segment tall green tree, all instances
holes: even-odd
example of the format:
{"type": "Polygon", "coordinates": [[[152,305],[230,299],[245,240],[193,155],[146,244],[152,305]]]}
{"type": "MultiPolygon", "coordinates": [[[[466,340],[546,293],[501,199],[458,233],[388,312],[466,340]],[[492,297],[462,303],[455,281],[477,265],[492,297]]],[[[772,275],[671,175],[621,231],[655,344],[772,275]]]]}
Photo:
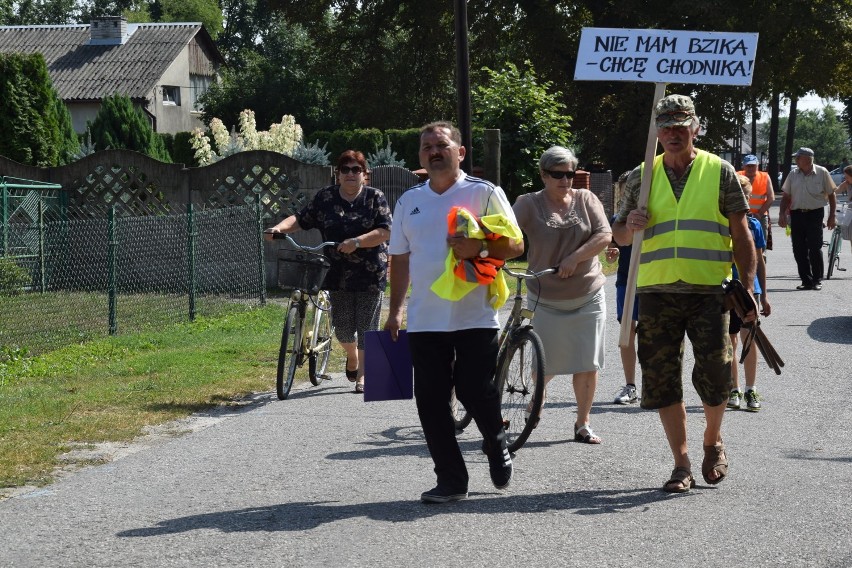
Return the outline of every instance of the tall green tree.
{"type": "MultiPolygon", "coordinates": [[[[821,110],[811,110],[799,111],[796,116],[795,135],[791,143],[787,145],[787,125],[791,117],[779,117],[779,146],[793,149],[804,146],[814,150],[817,163],[831,165],[839,164],[844,158],[849,156],[848,136],[845,126],[838,116],[835,107],[828,105],[821,110]]],[[[760,135],[763,140],[768,140],[769,124],[760,124],[760,135]]],[[[768,144],[765,142],[759,145],[760,151],[768,151],[768,144]]]]}
{"type": "Polygon", "coordinates": [[[104,99],[101,107],[93,122],[88,123],[88,129],[91,135],[91,141],[97,150],[112,149],[125,149],[134,150],[159,160],[167,162],[171,161],[162,140],[153,130],[147,118],[132,102],[128,96],[116,94],[104,99]]]}
{"type": "Polygon", "coordinates": [[[10,25],[13,23],[14,11],[14,6],[12,0],[0,0],[0,25],[10,25]]]}
{"type": "Polygon", "coordinates": [[[75,23],[79,15],[79,9],[75,0],[24,0],[13,2],[9,2],[4,7],[5,0],[1,0],[0,5],[0,15],[3,15],[3,23],[7,25],[50,25],[75,23]]]}
{"type": "Polygon", "coordinates": [[[21,163],[37,166],[54,166],[64,162],[73,150],[77,138],[70,126],[70,116],[52,86],[44,58],[41,54],[12,54],[0,54],[0,131],[4,132],[0,139],[0,154],[21,163]]]}
{"type": "Polygon", "coordinates": [[[204,109],[204,120],[208,123],[214,118],[220,118],[227,124],[237,124],[240,111],[253,109],[259,129],[267,129],[270,124],[280,122],[283,115],[292,114],[305,129],[311,131],[321,128],[336,128],[340,124],[330,118],[335,116],[334,107],[335,103],[327,97],[329,87],[326,82],[322,67],[316,56],[317,48],[302,26],[296,24],[292,25],[277,21],[272,24],[263,45],[240,53],[238,62],[223,69],[221,82],[213,85],[201,98],[204,109]]]}
{"type": "Polygon", "coordinates": [[[57,94],[54,98],[53,103],[57,117],[57,122],[59,133],[60,146],[58,148],[58,160],[60,164],[68,163],[74,160],[75,156],[79,153],[81,146],[80,139],[73,127],[72,119],[69,110],[57,94]]]}
{"type": "Polygon", "coordinates": [[[159,6],[159,18],[154,21],[161,22],[201,22],[214,40],[223,29],[223,14],[217,0],[159,0],[155,3],[159,6]]]}
{"type": "Polygon", "coordinates": [[[528,61],[525,69],[520,70],[510,62],[501,72],[485,68],[490,80],[487,84],[478,86],[473,95],[476,124],[484,128],[498,128],[501,132],[501,183],[512,201],[519,195],[533,190],[540,184],[537,161],[543,151],[554,145],[566,145],[571,141],[570,128],[571,117],[566,115],[564,104],[559,101],[560,93],[551,91],[551,82],[540,82],[528,61]]]}

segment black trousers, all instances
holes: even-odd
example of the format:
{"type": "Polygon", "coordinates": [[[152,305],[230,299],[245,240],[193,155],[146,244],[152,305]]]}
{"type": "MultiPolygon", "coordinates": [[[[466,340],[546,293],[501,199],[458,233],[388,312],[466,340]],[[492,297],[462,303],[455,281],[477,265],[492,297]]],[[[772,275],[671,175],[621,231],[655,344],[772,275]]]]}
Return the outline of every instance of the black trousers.
{"type": "Polygon", "coordinates": [[[450,407],[452,388],[456,388],[456,397],[471,414],[489,447],[502,449],[506,445],[500,407],[500,397],[493,380],[495,372],[498,346],[496,329],[470,329],[450,332],[413,332],[408,335],[414,370],[414,390],[419,418],[433,462],[438,483],[453,490],[466,491],[468,486],[468,473],[455,435],[455,426],[450,407]]]}
{"type": "Polygon", "coordinates": [[[791,234],[794,257],[802,285],[809,286],[820,283],[823,277],[824,267],[822,254],[823,238],[823,218],[824,212],[822,208],[807,211],[791,210],[791,234]]]}

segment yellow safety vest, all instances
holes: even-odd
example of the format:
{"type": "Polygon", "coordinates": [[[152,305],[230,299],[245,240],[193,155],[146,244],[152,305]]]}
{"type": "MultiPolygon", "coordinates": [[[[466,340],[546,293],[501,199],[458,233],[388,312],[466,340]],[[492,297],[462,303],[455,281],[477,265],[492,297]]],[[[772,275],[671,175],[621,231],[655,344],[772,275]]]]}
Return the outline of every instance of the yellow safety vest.
{"type": "Polygon", "coordinates": [[[663,154],[654,159],[653,177],[648,206],[650,222],[644,233],[641,252],[637,286],[642,287],[667,284],[679,281],[699,285],[720,285],[723,279],[730,278],[733,259],[729,222],[719,211],[719,189],[721,169],[721,158],[699,149],[681,197],[677,200],[663,167],[663,154]]]}

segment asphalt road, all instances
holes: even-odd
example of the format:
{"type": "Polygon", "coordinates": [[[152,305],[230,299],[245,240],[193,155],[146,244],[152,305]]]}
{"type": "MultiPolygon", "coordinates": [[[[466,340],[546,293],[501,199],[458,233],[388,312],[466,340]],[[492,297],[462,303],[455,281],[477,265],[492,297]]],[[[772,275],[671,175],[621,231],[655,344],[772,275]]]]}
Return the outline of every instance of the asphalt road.
{"type": "MultiPolygon", "coordinates": [[[[774,251],[769,252],[768,286],[774,314],[764,322],[765,332],[787,363],[780,378],[762,363],[757,384],[764,399],[760,413],[727,412],[723,429],[731,466],[728,478],[719,486],[700,485],[686,495],[669,495],[659,490],[673,465],[656,413],[610,403],[622,380],[614,315],[614,278],[606,284],[612,319],[606,369],[601,376],[591,421],[604,443],[598,447],[569,442],[575,407],[568,377],[556,378],[540,426],[515,458],[516,476],[508,492],[493,489],[476,432],[466,431],[460,438],[471,473],[470,500],[444,505],[422,505],[418,495],[433,485],[434,475],[412,401],[363,403],[340,374],[319,388],[301,384],[288,401],[278,401],[273,392],[260,393],[243,407],[220,410],[180,423],[189,433],[146,439],[125,449],[113,462],[80,470],[45,488],[29,490],[0,502],[0,566],[371,566],[763,566],[852,567],[852,442],[849,437],[852,348],[852,271],[837,273],[820,291],[796,292],[798,281],[788,238],[776,227],[774,251]]],[[[700,469],[703,418],[695,391],[687,387],[689,437],[696,474],[700,469]]],[[[843,264],[852,265],[849,242],[844,240],[843,264]]],[[[687,373],[692,361],[687,344],[687,373]]]]}

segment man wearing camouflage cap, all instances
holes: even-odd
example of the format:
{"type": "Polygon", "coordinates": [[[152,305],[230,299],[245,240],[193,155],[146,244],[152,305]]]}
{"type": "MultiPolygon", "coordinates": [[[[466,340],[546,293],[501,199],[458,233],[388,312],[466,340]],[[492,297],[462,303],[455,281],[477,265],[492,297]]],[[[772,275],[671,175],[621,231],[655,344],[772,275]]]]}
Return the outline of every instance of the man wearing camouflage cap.
{"type": "MultiPolygon", "coordinates": [[[[684,336],[691,338],[695,363],[691,378],[703,405],[706,424],[703,437],[704,455],[701,472],[706,483],[717,484],[726,477],[729,467],[720,431],[731,385],[732,349],[728,333],[729,317],[721,287],[723,279],[731,277],[731,262],[736,261],[743,284],[752,294],[756,255],[746,218],[749,207],[733,167],[727,161],[693,146],[700,127],[692,99],[683,95],[670,95],[660,100],[655,107],[657,136],[664,153],[655,158],[647,210],[638,208],[643,164],[633,170],[627,180],[624,199],[612,231],[619,245],[631,244],[635,231],[643,234],[636,292],[641,294],[637,332],[638,355],[643,375],[641,407],[658,410],[674,460],[674,470],[662,490],[683,493],[695,485],[687,447],[686,411],[683,398],[682,365],[684,336]]],[[[754,305],[743,321],[752,321],[757,317],[754,305]]]]}
{"type": "Polygon", "coordinates": [[[780,206],[779,225],[784,228],[790,223],[793,252],[801,282],[797,290],[821,290],[824,265],[822,253],[823,239],[823,220],[825,203],[829,203],[828,228],[833,231],[835,225],[836,187],[827,169],[814,163],[814,152],[811,148],[802,147],[793,155],[797,168],[791,171],[782,187],[783,194],[780,206]]]}

